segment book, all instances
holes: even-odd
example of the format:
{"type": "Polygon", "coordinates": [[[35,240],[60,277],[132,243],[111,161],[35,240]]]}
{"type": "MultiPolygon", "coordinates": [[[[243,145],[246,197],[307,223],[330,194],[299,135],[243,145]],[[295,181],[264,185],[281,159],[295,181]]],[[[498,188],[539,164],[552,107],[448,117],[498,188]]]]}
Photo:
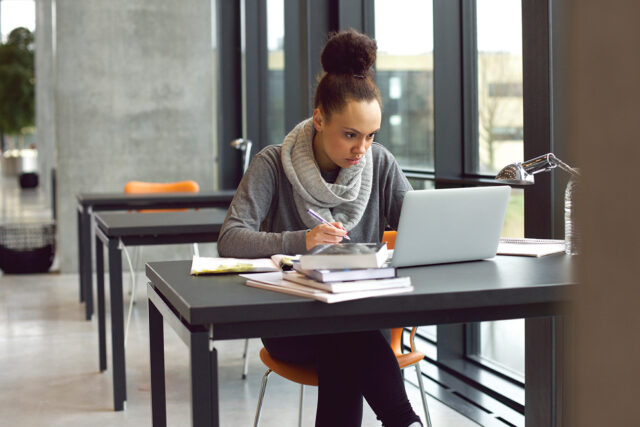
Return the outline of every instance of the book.
{"type": "Polygon", "coordinates": [[[333,293],[317,289],[302,285],[283,279],[281,272],[267,273],[241,274],[240,276],[247,279],[245,283],[248,286],[309,298],[328,303],[334,303],[377,296],[381,296],[405,293],[413,291],[413,286],[409,286],[398,288],[391,288],[339,293],[333,293]]]}
{"type": "Polygon", "coordinates": [[[353,292],[379,289],[400,288],[411,286],[411,282],[410,277],[398,277],[378,279],[360,280],[332,282],[322,282],[311,279],[300,273],[296,272],[287,272],[282,275],[283,279],[299,284],[318,289],[334,293],[353,292]]]}
{"type": "Polygon", "coordinates": [[[381,243],[343,243],[323,245],[318,245],[314,247],[307,253],[300,256],[299,262],[301,268],[306,270],[319,269],[345,269],[368,268],[379,268],[386,262],[388,253],[387,247],[385,242],[381,243]]]}
{"type": "Polygon", "coordinates": [[[358,280],[388,278],[395,277],[396,273],[396,268],[386,264],[379,268],[363,269],[317,269],[307,270],[302,268],[299,262],[293,264],[293,268],[298,272],[310,278],[320,282],[332,282],[358,280]]]}
{"type": "Polygon", "coordinates": [[[284,270],[291,270],[294,260],[297,260],[299,256],[276,254],[268,258],[237,258],[215,257],[203,257],[193,256],[190,275],[217,274],[236,273],[251,272],[270,272],[284,270]]]}
{"type": "Polygon", "coordinates": [[[565,244],[564,240],[543,239],[523,238],[500,238],[497,253],[499,255],[507,255],[524,256],[539,257],[557,253],[563,253],[565,250],[565,244]]]}

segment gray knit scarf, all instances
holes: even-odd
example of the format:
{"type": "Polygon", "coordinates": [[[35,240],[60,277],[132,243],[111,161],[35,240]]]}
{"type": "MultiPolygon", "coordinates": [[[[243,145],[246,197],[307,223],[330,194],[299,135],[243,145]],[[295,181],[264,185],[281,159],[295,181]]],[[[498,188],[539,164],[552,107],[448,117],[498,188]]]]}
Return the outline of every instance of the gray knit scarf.
{"type": "Polygon", "coordinates": [[[334,184],[328,183],[323,179],[317,162],[314,155],[312,143],[315,131],[311,117],[296,126],[286,137],[282,145],[281,158],[285,173],[294,190],[294,201],[298,212],[302,220],[307,227],[314,228],[319,222],[306,212],[308,208],[313,209],[329,222],[341,222],[347,231],[351,229],[360,221],[368,202],[372,187],[373,165],[371,149],[367,150],[366,154],[358,164],[349,168],[341,168],[334,184]]]}

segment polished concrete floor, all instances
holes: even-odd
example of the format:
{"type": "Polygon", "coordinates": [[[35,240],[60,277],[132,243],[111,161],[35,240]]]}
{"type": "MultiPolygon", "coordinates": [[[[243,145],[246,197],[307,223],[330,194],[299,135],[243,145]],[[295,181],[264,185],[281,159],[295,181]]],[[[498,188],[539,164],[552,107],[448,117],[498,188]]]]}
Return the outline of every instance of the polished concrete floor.
{"type": "MultiPolygon", "coordinates": [[[[111,368],[101,373],[98,368],[97,322],[95,317],[90,321],[84,321],[84,305],[78,302],[78,274],[50,274],[32,275],[0,275],[0,426],[146,426],[151,425],[147,304],[143,285],[138,289],[126,351],[127,387],[128,398],[126,411],[113,412],[111,368]]],[[[253,422],[260,382],[265,369],[257,356],[260,346],[259,340],[251,340],[249,374],[246,380],[241,379],[243,341],[218,342],[220,387],[220,418],[222,426],[250,426],[253,422]]],[[[165,330],[165,352],[168,426],[189,426],[188,361],[186,347],[168,326],[165,330]]],[[[269,381],[260,426],[297,426],[299,386],[272,374],[269,381]]],[[[12,222],[28,218],[43,218],[49,215],[41,193],[20,191],[11,180],[2,179],[1,222],[12,222]]],[[[476,424],[429,396],[432,421],[435,427],[451,426],[462,427],[476,424]]],[[[305,394],[304,425],[313,425],[316,397],[316,388],[308,388],[305,394]]],[[[421,402],[417,388],[407,382],[407,389],[416,412],[422,415],[421,402]]],[[[365,403],[364,427],[380,425],[365,403]]],[[[145,283],[141,273],[138,283],[145,283]]]]}

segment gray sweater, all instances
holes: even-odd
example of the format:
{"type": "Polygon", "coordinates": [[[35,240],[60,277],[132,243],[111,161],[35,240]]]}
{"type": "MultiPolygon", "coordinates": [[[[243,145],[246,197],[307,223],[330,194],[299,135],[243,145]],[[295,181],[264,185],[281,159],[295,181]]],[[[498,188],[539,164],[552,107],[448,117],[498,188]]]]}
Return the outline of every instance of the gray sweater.
{"type": "MultiPolygon", "coordinates": [[[[281,145],[273,145],[265,148],[254,156],[237,189],[221,230],[218,242],[218,251],[220,256],[245,258],[268,257],[274,254],[298,254],[306,252],[305,236],[309,230],[300,219],[294,204],[292,187],[286,176],[281,163],[281,145]]],[[[373,160],[373,184],[371,193],[364,215],[358,224],[348,232],[352,242],[379,242],[387,225],[394,229],[397,227],[404,194],[412,188],[392,154],[381,144],[374,142],[371,147],[373,160]]],[[[338,174],[323,174],[324,179],[332,183],[338,174]]]]}

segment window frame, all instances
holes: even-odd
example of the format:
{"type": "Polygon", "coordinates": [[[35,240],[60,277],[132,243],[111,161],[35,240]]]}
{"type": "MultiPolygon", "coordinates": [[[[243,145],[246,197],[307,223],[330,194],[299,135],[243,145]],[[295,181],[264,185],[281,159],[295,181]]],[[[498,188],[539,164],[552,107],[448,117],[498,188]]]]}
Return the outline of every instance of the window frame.
{"type": "MultiPolygon", "coordinates": [[[[501,184],[491,176],[467,172],[477,170],[478,149],[476,14],[476,0],[433,0],[434,18],[434,109],[435,171],[403,170],[409,178],[434,182],[436,188],[501,184]]],[[[558,71],[553,68],[554,59],[562,55],[561,41],[553,37],[558,32],[553,18],[564,13],[564,0],[522,0],[523,66],[524,158],[528,159],[551,151],[567,161],[562,126],[553,126],[562,120],[562,101],[558,71]]],[[[328,32],[350,27],[370,35],[375,36],[374,2],[370,0],[285,0],[285,129],[290,129],[300,121],[310,116],[316,77],[321,70],[318,60],[328,32]]],[[[239,2],[218,1],[218,39],[227,43],[220,43],[220,83],[219,146],[221,188],[236,188],[241,174],[239,152],[229,147],[229,142],[242,133],[242,90],[239,52],[241,27],[239,2]]],[[[525,396],[508,396],[519,383],[493,370],[493,380],[486,384],[480,380],[482,371],[492,371],[469,355],[468,351],[478,339],[477,325],[471,324],[438,325],[437,356],[436,365],[523,413],[525,396]]],[[[266,0],[245,0],[247,14],[246,24],[246,103],[252,104],[246,111],[247,135],[258,149],[267,143],[265,89],[267,72],[266,55],[266,0]]],[[[561,238],[563,231],[562,207],[564,186],[567,180],[561,173],[536,174],[536,184],[524,187],[525,201],[525,237],[561,238]]],[[[525,325],[526,345],[538,346],[541,351],[552,351],[553,341],[547,333],[554,323],[526,320],[525,325]]],[[[535,361],[527,360],[525,370],[540,374],[525,381],[553,381],[553,367],[535,365],[535,361]]]]}

